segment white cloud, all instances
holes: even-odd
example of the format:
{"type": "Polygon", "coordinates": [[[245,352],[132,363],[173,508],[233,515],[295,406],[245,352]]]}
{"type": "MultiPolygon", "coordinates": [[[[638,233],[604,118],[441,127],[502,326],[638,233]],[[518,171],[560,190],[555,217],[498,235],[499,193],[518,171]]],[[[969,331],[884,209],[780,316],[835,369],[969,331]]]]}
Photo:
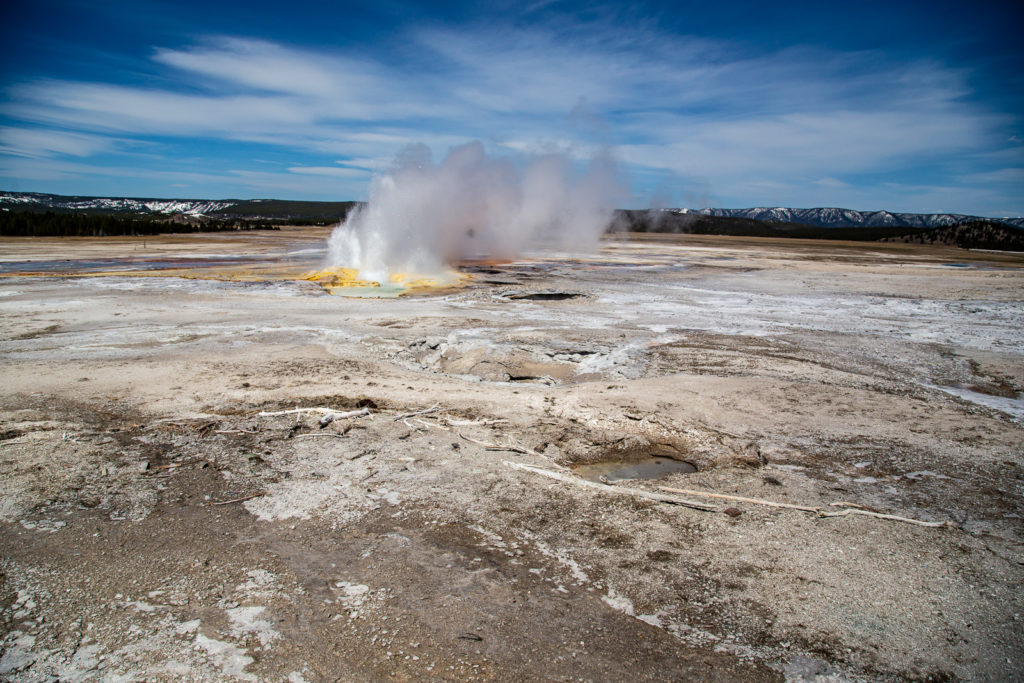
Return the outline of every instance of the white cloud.
{"type": "Polygon", "coordinates": [[[330,57],[293,50],[268,42],[227,37],[208,41],[206,45],[189,49],[157,49],[154,54],[155,61],[195,74],[212,78],[225,83],[273,92],[297,95],[318,96],[324,93],[341,94],[348,90],[371,83],[381,78],[372,76],[371,72],[380,70],[371,63],[330,57]]]}
{"type": "Polygon", "coordinates": [[[234,169],[195,171],[128,165],[100,165],[47,158],[0,157],[0,177],[18,178],[20,182],[36,181],[65,182],[81,179],[77,185],[80,189],[67,193],[120,194],[128,196],[146,196],[165,197],[180,196],[180,192],[155,192],[139,188],[154,187],[192,188],[191,196],[196,198],[255,197],[296,198],[310,196],[332,197],[340,199],[360,198],[365,191],[368,176],[358,177],[284,172],[260,172],[247,169],[234,169]],[[117,192],[101,189],[111,181],[124,190],[117,192]]]}
{"type": "MultiPolygon", "coordinates": [[[[127,139],[218,140],[268,146],[296,153],[273,177],[282,182],[304,177],[354,181],[389,166],[396,152],[412,142],[426,142],[437,153],[478,137],[513,154],[556,147],[586,156],[596,142],[618,142],[618,156],[641,175],[701,179],[701,193],[735,197],[749,191],[752,200],[792,194],[797,197],[852,197],[855,174],[890,172],[940,163],[960,169],[941,186],[992,181],[1012,186],[1022,159],[1019,144],[1006,149],[1008,119],[968,103],[968,74],[933,62],[893,63],[872,51],[844,54],[797,48],[757,55],[741,45],[617,26],[582,30],[496,27],[416,28],[404,35],[405,50],[388,53],[298,49],[270,42],[219,36],[189,47],[158,48],[152,54],[166,87],[142,87],[112,83],[44,80],[14,86],[0,112],[31,125],[0,129],[0,154],[86,158],[107,153],[127,139]],[[567,116],[583,98],[604,120],[604,130],[575,131],[567,116]]],[[[263,176],[235,173],[236,182],[263,182],[263,176]]]]}
{"type": "Polygon", "coordinates": [[[362,178],[369,182],[370,175],[366,170],[362,169],[337,166],[332,167],[318,166],[296,166],[298,167],[288,167],[287,172],[297,174],[352,178],[362,178]]]}
{"type": "Polygon", "coordinates": [[[966,184],[1008,184],[1015,185],[1018,190],[1024,193],[1024,167],[1014,167],[1012,168],[1001,168],[996,170],[976,173],[966,174],[958,177],[959,181],[966,184]]]}
{"type": "Polygon", "coordinates": [[[46,157],[60,155],[86,157],[111,148],[115,141],[107,137],[56,130],[9,126],[0,128],[0,153],[28,157],[46,157]]]}
{"type": "Polygon", "coordinates": [[[745,118],[721,121],[688,120],[681,117],[661,116],[660,126],[666,138],[653,143],[621,145],[620,153],[627,163],[688,173],[698,172],[719,180],[768,174],[787,177],[800,177],[862,172],[890,168],[911,158],[939,157],[958,152],[970,152],[985,143],[987,123],[983,117],[962,112],[932,112],[928,115],[912,111],[844,111],[788,114],[782,116],[745,118]]]}

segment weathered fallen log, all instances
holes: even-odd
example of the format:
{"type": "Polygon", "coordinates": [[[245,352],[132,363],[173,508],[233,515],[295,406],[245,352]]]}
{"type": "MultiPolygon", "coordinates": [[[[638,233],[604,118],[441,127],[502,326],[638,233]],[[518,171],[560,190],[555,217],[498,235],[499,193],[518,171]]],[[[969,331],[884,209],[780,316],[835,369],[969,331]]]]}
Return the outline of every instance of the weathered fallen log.
{"type": "Polygon", "coordinates": [[[688,489],[660,486],[659,489],[668,492],[748,503],[779,508],[793,509],[813,513],[820,517],[839,517],[853,515],[860,515],[893,521],[897,521],[932,528],[954,528],[953,524],[949,521],[939,522],[931,522],[867,510],[863,506],[847,502],[832,503],[831,506],[838,506],[847,508],[840,511],[829,512],[819,507],[798,505],[732,495],[688,489]]]}
{"type": "Polygon", "coordinates": [[[901,522],[921,526],[935,528],[954,528],[955,526],[952,522],[948,521],[938,522],[931,522],[884,513],[875,512],[859,506],[833,512],[819,511],[819,517],[838,517],[852,515],[862,515],[882,519],[901,522]]]}
{"type": "Polygon", "coordinates": [[[781,508],[794,509],[809,512],[820,512],[820,508],[816,507],[791,504],[725,494],[715,493],[689,489],[683,489],[661,486],[657,488],[668,492],[734,501],[743,502],[781,508]]]}
{"type": "Polygon", "coordinates": [[[340,411],[332,408],[322,407],[314,407],[310,408],[298,408],[280,411],[264,411],[257,414],[261,417],[278,416],[307,413],[318,413],[326,415],[333,415],[332,419],[344,419],[371,415],[369,408],[365,407],[354,411],[340,411]]]}

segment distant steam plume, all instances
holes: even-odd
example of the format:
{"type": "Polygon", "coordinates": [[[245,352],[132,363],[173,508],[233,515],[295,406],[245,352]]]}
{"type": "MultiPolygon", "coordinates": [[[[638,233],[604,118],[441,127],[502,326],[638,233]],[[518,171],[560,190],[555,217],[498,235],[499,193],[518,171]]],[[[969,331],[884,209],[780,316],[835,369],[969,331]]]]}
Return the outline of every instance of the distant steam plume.
{"type": "Polygon", "coordinates": [[[407,277],[446,277],[450,266],[469,259],[511,259],[530,248],[545,246],[563,251],[579,252],[592,249],[609,222],[616,202],[623,195],[616,165],[606,152],[597,156],[581,171],[575,170],[571,159],[562,153],[535,156],[519,167],[510,160],[488,156],[481,142],[475,141],[451,149],[441,163],[432,163],[429,149],[419,144],[401,154],[394,170],[373,180],[368,204],[351,214],[333,233],[329,243],[329,265],[358,270],[358,279],[384,283],[407,277]]]}

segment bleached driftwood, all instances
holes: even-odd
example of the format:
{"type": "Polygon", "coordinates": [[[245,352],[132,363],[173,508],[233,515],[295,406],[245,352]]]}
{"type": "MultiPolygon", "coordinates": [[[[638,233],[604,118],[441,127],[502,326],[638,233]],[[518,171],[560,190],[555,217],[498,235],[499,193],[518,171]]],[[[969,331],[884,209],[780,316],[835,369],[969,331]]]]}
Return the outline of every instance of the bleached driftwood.
{"type": "Polygon", "coordinates": [[[442,431],[450,431],[450,428],[437,424],[432,423],[416,417],[415,421],[423,426],[442,431]]]}
{"type": "Polygon", "coordinates": [[[434,413],[440,410],[440,404],[435,404],[434,406],[424,409],[410,412],[399,415],[394,418],[394,421],[402,420],[406,418],[434,413]]]}
{"type": "Polygon", "coordinates": [[[489,426],[499,424],[508,423],[509,419],[495,419],[473,420],[456,420],[448,418],[441,418],[441,421],[450,426],[455,427],[482,426],[489,426]]]}
{"type": "Polygon", "coordinates": [[[266,495],[267,491],[260,491],[249,495],[234,499],[224,501],[210,502],[203,503],[204,506],[215,506],[224,505],[247,501],[248,500],[266,495]]]}
{"type": "Polygon", "coordinates": [[[511,468],[533,473],[563,482],[609,494],[626,495],[665,503],[674,504],[703,511],[716,512],[718,508],[714,506],[685,499],[622,486],[609,486],[589,481],[576,476],[557,471],[509,461],[503,463],[511,468]]]}
{"type": "Polygon", "coordinates": [[[798,505],[745,497],[688,489],[683,489],[661,486],[657,488],[668,492],[734,501],[743,502],[774,507],[792,509],[815,513],[820,512],[820,508],[816,507],[798,505]]]}
{"type": "MultiPolygon", "coordinates": [[[[948,521],[940,522],[931,522],[920,520],[889,514],[876,512],[864,509],[860,506],[850,507],[843,510],[834,512],[822,511],[818,513],[820,517],[839,517],[851,515],[862,515],[882,519],[902,522],[910,524],[933,528],[953,528],[955,525],[948,521]]],[[[835,503],[832,505],[850,505],[846,503],[835,503]]]]}
{"type": "Polygon", "coordinates": [[[417,432],[423,432],[427,429],[410,424],[407,419],[402,419],[403,424],[411,430],[417,432]]]}
{"type": "Polygon", "coordinates": [[[460,438],[491,451],[506,451],[513,452],[540,457],[546,457],[540,453],[531,449],[513,443],[510,437],[507,445],[492,444],[470,438],[463,434],[459,433],[460,438]]]}
{"type": "Polygon", "coordinates": [[[368,407],[364,407],[358,410],[347,412],[325,407],[313,407],[311,408],[298,408],[280,411],[265,411],[258,414],[259,417],[279,416],[295,414],[310,413],[317,413],[325,415],[333,415],[333,419],[342,419],[366,416],[371,414],[368,407]]]}
{"type": "Polygon", "coordinates": [[[953,528],[951,522],[931,522],[872,511],[854,503],[845,502],[831,503],[832,506],[846,507],[844,510],[829,512],[819,507],[798,505],[745,497],[688,489],[659,486],[659,489],[669,492],[742,502],[780,508],[793,509],[813,513],[820,517],[839,517],[853,515],[861,515],[933,528],[953,528]]]}

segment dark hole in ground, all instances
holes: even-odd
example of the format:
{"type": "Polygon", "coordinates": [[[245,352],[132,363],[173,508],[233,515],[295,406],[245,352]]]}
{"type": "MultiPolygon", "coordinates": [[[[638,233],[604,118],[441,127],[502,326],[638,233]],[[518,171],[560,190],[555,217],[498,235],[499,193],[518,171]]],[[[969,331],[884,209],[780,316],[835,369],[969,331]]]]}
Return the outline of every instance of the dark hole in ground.
{"type": "Polygon", "coordinates": [[[573,467],[577,475],[592,481],[600,481],[603,476],[608,481],[614,481],[636,479],[656,479],[672,473],[693,473],[698,470],[692,463],[661,456],[647,456],[639,459],[604,461],[580,464],[573,467]]]}
{"type": "Polygon", "coordinates": [[[508,299],[517,300],[550,301],[555,301],[579,298],[582,294],[574,292],[524,292],[506,295],[508,299]]]}
{"type": "Polygon", "coordinates": [[[474,272],[483,274],[494,275],[498,275],[503,274],[504,271],[492,268],[474,267],[463,267],[463,269],[470,272],[474,272]]]}

